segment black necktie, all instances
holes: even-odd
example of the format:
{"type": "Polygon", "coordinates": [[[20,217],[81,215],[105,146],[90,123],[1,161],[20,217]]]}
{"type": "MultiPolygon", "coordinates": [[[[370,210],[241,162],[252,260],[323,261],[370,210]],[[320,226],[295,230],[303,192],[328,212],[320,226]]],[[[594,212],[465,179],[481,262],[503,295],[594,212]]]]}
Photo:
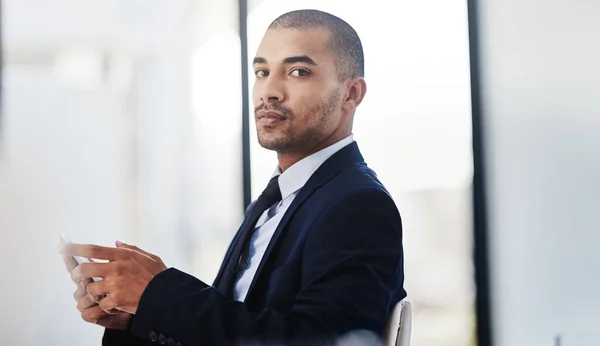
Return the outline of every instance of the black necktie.
{"type": "Polygon", "coordinates": [[[240,231],[240,236],[233,250],[227,266],[224,271],[220,286],[224,295],[231,296],[233,291],[233,287],[238,276],[248,265],[250,244],[250,240],[254,231],[256,223],[260,217],[264,212],[282,199],[281,193],[279,187],[278,181],[279,175],[270,180],[267,186],[256,201],[250,210],[243,228],[240,231]]]}

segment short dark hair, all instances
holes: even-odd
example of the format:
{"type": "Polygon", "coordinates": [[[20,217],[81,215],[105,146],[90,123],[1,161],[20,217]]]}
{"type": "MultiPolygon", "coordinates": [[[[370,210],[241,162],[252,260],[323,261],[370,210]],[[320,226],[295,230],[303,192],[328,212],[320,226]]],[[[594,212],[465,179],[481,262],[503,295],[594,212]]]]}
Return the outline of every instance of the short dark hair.
{"type": "Polygon", "coordinates": [[[306,29],[321,28],[327,30],[330,34],[331,47],[335,60],[339,79],[344,80],[348,78],[364,77],[364,55],[361,41],[355,30],[345,21],[331,14],[317,10],[306,9],[304,10],[297,10],[285,13],[280,16],[271,23],[269,29],[287,28],[300,29],[306,29]]]}

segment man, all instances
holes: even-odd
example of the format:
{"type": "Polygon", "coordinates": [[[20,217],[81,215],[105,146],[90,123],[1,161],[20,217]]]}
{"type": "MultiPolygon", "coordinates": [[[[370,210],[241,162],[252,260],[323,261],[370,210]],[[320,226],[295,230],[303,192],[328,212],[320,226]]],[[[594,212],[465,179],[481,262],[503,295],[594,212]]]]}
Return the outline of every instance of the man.
{"type": "Polygon", "coordinates": [[[81,264],[71,271],[72,278],[79,283],[75,296],[84,320],[107,327],[102,344],[107,346],[164,344],[169,345],[291,345],[332,344],[342,336],[358,330],[381,334],[393,306],[405,297],[401,219],[392,198],[365,163],[352,136],[353,117],[366,92],[363,51],[359,36],[346,22],[332,15],[316,10],[302,10],[284,14],[275,20],[266,32],[254,59],[255,82],[253,92],[258,140],[263,147],[277,152],[279,165],[267,188],[247,210],[246,218],[231,244],[213,286],[173,268],[167,269],[159,258],[135,247],[118,242],[116,248],[74,244],[64,247],[60,253],[109,260],[105,263],[81,264]],[[102,277],[101,281],[89,283],[89,277],[102,277]]]}

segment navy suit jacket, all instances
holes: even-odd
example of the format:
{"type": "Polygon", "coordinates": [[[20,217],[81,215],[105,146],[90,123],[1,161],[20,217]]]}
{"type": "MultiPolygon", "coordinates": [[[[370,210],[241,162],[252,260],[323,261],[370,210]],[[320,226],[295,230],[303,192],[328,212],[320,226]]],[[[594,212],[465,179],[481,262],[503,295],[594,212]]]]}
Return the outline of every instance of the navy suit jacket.
{"type": "Polygon", "coordinates": [[[401,218],[394,202],[373,171],[367,168],[355,141],[331,156],[312,176],[299,192],[278,226],[269,244],[244,302],[237,302],[217,291],[225,263],[238,259],[230,258],[231,246],[225,257],[220,271],[212,287],[192,276],[172,268],[163,271],[151,281],[141,297],[138,309],[128,329],[124,331],[106,329],[103,340],[103,346],[145,346],[161,344],[174,346],[225,345],[332,345],[337,338],[351,331],[366,330],[380,335],[395,304],[405,298],[401,218]]]}

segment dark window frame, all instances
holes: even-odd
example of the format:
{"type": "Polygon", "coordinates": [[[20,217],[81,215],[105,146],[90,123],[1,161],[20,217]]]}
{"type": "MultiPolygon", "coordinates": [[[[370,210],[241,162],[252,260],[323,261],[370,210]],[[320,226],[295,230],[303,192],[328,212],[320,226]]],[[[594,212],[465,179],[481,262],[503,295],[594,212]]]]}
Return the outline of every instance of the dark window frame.
{"type": "Polygon", "coordinates": [[[479,35],[480,25],[478,9],[479,0],[467,0],[470,56],[470,72],[472,115],[472,142],[474,171],[472,196],[473,210],[473,256],[475,272],[476,296],[476,318],[477,340],[479,346],[493,346],[492,332],[491,299],[490,293],[488,233],[487,208],[484,141],[483,124],[484,120],[482,108],[480,49],[480,40],[479,35]]]}

